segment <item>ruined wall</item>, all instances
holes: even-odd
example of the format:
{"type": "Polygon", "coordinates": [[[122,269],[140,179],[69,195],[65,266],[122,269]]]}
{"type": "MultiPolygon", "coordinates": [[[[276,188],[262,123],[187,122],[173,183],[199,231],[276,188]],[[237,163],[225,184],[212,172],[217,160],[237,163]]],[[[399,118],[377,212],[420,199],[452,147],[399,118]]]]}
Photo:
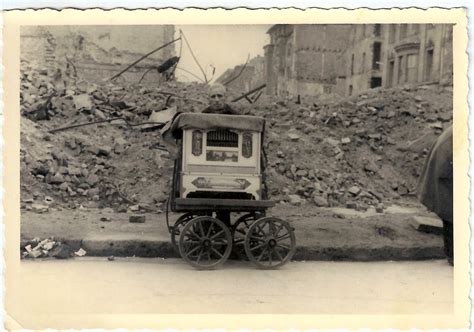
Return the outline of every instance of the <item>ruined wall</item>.
{"type": "MultiPolygon", "coordinates": [[[[174,39],[174,26],[168,26],[37,26],[21,27],[21,58],[35,67],[44,68],[51,74],[59,69],[63,72],[73,69],[67,67],[73,64],[78,77],[96,83],[100,83],[117,73],[138,59],[144,54],[165,43],[174,39]]],[[[157,66],[176,53],[174,46],[170,46],[144,60],[124,75],[129,84],[138,82],[150,66],[157,66]]],[[[142,83],[158,83],[163,81],[163,77],[154,70],[146,75],[142,83]]]]}
{"type": "Polygon", "coordinates": [[[265,93],[268,95],[276,95],[277,84],[275,71],[274,70],[274,44],[269,44],[264,46],[264,68],[265,72],[264,75],[264,79],[266,86],[265,93]]]}
{"type": "Polygon", "coordinates": [[[348,43],[348,35],[351,28],[347,25],[295,25],[295,32],[296,78],[299,82],[312,83],[317,82],[321,84],[335,84],[338,73],[338,68],[341,64],[339,55],[343,53],[348,43]]]}
{"type": "Polygon", "coordinates": [[[254,68],[254,72],[253,75],[250,80],[250,88],[255,88],[265,83],[265,59],[264,57],[259,55],[248,62],[254,68]]]}
{"type": "Polygon", "coordinates": [[[47,29],[41,27],[37,27],[21,26],[20,53],[20,58],[28,62],[33,66],[39,69],[50,71],[55,67],[56,57],[56,41],[54,37],[47,29]]]}
{"type": "Polygon", "coordinates": [[[442,71],[440,75],[440,84],[447,85],[453,85],[453,25],[446,25],[445,27],[444,34],[442,42],[443,46],[442,51],[442,56],[441,54],[443,60],[442,65],[442,71]]]}
{"type": "Polygon", "coordinates": [[[348,34],[350,27],[346,25],[275,25],[269,31],[271,43],[265,47],[267,93],[281,96],[314,95],[330,92],[335,89],[336,81],[345,58],[341,57],[347,44],[348,34]]]}
{"type": "Polygon", "coordinates": [[[226,80],[220,83],[223,83],[228,80],[233,78],[240,74],[237,78],[231,81],[227,86],[227,87],[236,91],[243,92],[250,90],[251,86],[252,79],[254,76],[255,70],[253,66],[248,65],[242,70],[243,64],[235,67],[232,71],[230,76],[226,80]]]}
{"type": "Polygon", "coordinates": [[[234,68],[228,69],[220,76],[214,82],[224,84],[232,79],[232,81],[226,85],[228,88],[241,93],[248,91],[261,85],[266,81],[264,80],[265,74],[265,64],[263,56],[258,56],[248,61],[247,66],[241,65],[235,66],[234,68]]]}

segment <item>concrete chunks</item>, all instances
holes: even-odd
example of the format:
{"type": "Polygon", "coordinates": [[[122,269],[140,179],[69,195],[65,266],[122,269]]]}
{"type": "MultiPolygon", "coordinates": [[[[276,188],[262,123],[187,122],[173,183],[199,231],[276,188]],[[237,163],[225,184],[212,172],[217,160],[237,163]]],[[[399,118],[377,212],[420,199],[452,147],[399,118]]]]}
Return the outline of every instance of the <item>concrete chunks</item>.
{"type": "Polygon", "coordinates": [[[82,94],[78,95],[74,95],[73,98],[74,103],[75,107],[78,111],[85,109],[87,110],[91,110],[93,106],[91,98],[88,94],[82,94]]]}
{"type": "Polygon", "coordinates": [[[22,253],[22,258],[40,258],[47,257],[64,258],[68,258],[72,256],[72,251],[71,247],[66,244],[64,244],[51,238],[40,240],[39,238],[35,238],[28,242],[31,242],[23,248],[22,253]]]}

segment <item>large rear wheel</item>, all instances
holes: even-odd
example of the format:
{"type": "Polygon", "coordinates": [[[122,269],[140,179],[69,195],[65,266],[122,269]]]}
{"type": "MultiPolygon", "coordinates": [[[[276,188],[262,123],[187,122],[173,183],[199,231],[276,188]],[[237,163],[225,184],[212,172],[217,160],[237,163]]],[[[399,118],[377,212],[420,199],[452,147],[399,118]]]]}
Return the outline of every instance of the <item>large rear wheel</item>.
{"type": "Polygon", "coordinates": [[[265,269],[271,269],[279,267],[290,261],[296,251],[296,240],[293,229],[288,222],[282,220],[274,217],[264,217],[254,222],[250,227],[245,238],[245,251],[250,261],[260,268],[265,269]]]}
{"type": "Polygon", "coordinates": [[[180,235],[179,244],[179,250],[183,259],[196,268],[201,269],[213,269],[224,263],[228,258],[232,249],[232,236],[230,230],[224,223],[217,219],[207,216],[201,216],[189,221],[184,227],[180,235]]]}

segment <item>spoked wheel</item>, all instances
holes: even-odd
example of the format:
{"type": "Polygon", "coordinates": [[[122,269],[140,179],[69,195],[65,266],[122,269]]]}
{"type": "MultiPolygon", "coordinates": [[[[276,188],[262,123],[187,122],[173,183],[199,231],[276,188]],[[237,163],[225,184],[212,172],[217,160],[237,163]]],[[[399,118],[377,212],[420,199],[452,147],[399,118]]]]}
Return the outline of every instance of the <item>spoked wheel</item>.
{"type": "Polygon", "coordinates": [[[283,265],[291,259],[295,252],[296,246],[296,241],[293,229],[288,222],[282,220],[274,217],[264,217],[254,222],[250,227],[245,238],[245,251],[250,261],[260,268],[267,269],[271,269],[279,267],[283,265]]]}
{"type": "Polygon", "coordinates": [[[192,213],[187,213],[185,214],[180,216],[172,227],[171,230],[171,240],[174,248],[177,253],[179,254],[179,248],[178,243],[180,235],[183,229],[186,224],[187,223],[195,217],[192,213]]]}
{"type": "Polygon", "coordinates": [[[245,250],[245,237],[252,224],[257,220],[262,217],[262,213],[249,213],[243,215],[239,217],[232,227],[233,239],[233,251],[239,259],[246,259],[245,250]]]}
{"type": "Polygon", "coordinates": [[[193,266],[199,269],[211,269],[215,268],[227,260],[232,250],[232,236],[228,227],[219,220],[208,216],[201,216],[189,221],[184,227],[180,235],[179,244],[179,250],[183,259],[193,266]]]}

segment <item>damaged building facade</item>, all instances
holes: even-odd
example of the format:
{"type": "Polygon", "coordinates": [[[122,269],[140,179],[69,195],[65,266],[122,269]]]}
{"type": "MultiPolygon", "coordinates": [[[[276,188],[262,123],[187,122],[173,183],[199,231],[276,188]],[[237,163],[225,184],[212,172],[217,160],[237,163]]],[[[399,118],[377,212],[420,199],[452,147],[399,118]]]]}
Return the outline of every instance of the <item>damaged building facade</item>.
{"type": "Polygon", "coordinates": [[[356,26],[351,31],[351,42],[346,54],[345,94],[349,95],[378,87],[391,87],[409,84],[452,84],[452,25],[434,24],[365,24],[356,26]]]}
{"type": "Polygon", "coordinates": [[[400,24],[396,25],[387,25],[384,37],[384,55],[382,61],[384,65],[383,79],[383,87],[389,87],[401,85],[408,83],[417,83],[432,84],[436,83],[445,84],[452,84],[453,56],[452,49],[453,45],[452,38],[452,25],[440,24],[400,24]]]}
{"type": "MultiPolygon", "coordinates": [[[[21,60],[50,74],[59,70],[68,75],[73,71],[76,75],[89,81],[98,83],[110,77],[148,52],[174,39],[174,26],[162,25],[160,26],[21,26],[20,36],[21,60]]],[[[175,46],[171,45],[155,53],[135,67],[125,73],[120,79],[129,82],[137,82],[142,78],[146,71],[161,64],[175,54],[175,46]]],[[[144,78],[144,82],[154,82],[161,81],[162,77],[152,70],[144,78]]]]}
{"type": "Polygon", "coordinates": [[[281,96],[312,96],[335,91],[340,68],[344,62],[343,54],[348,42],[348,37],[351,29],[349,25],[326,24],[316,25],[303,24],[299,25],[283,25],[273,25],[268,31],[270,38],[270,43],[264,47],[265,57],[265,74],[267,87],[266,94],[281,96]]]}
{"type": "Polygon", "coordinates": [[[440,24],[385,24],[329,25],[274,25],[269,29],[270,43],[264,47],[266,93],[270,95],[283,96],[317,96],[323,94],[335,93],[348,96],[374,88],[399,86],[407,84],[452,84],[452,25],[440,24]]]}
{"type": "Polygon", "coordinates": [[[382,64],[383,26],[379,24],[354,25],[350,32],[349,48],[345,52],[344,56],[346,60],[345,65],[344,85],[343,94],[350,95],[365,90],[382,86],[382,64]]]}

